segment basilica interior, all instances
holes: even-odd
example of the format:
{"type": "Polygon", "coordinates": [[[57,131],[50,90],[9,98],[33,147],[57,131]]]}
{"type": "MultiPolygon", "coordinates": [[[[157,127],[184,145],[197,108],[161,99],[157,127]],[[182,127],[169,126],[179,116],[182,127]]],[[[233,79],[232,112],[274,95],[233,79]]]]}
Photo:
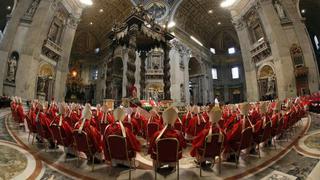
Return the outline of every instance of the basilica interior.
{"type": "MultiPolygon", "coordinates": [[[[320,175],[320,88],[320,25],[317,19],[320,15],[320,1],[316,0],[2,0],[0,6],[0,166],[6,170],[0,170],[0,179],[262,179],[267,180],[318,179],[320,175]],[[91,128],[97,128],[102,146],[109,147],[95,153],[91,159],[86,151],[78,150],[75,134],[69,146],[65,143],[59,144],[59,139],[69,135],[61,132],[62,119],[72,119],[72,111],[77,111],[78,121],[69,126],[80,135],[88,113],[95,123],[91,128]],[[160,167],[158,148],[155,159],[152,155],[153,137],[156,144],[161,137],[171,137],[165,134],[172,128],[169,120],[173,117],[182,123],[178,131],[186,144],[173,170],[170,162],[167,168],[160,167]],[[112,162],[111,151],[106,133],[108,128],[102,127],[105,115],[109,122],[109,114],[118,126],[120,135],[125,138],[127,154],[131,156],[127,148],[133,148],[131,134],[141,146],[130,160],[130,164],[112,162]],[[242,122],[248,115],[251,128],[253,140],[260,128],[262,141],[250,140],[250,147],[241,148],[245,137],[245,122],[241,125],[243,129],[239,135],[239,151],[234,151],[228,134],[236,125],[224,127],[215,120],[234,118],[242,122]],[[215,127],[223,130],[213,147],[223,146],[220,153],[212,158],[208,167],[205,159],[192,155],[196,142],[204,132],[211,134],[215,127]],[[160,135],[155,138],[155,132],[149,136],[148,125],[155,115],[162,119],[158,129],[160,135]],[[268,132],[266,122],[279,116],[276,125],[270,125],[270,136],[266,137],[268,132]],[[121,113],[125,113],[128,120],[130,124],[122,124],[121,113]],[[55,137],[54,130],[50,129],[53,125],[59,126],[59,136],[55,137]],[[131,119],[133,113],[139,124],[136,128],[131,119]],[[231,152],[235,152],[236,162],[229,161],[231,152]],[[201,112],[201,119],[197,119],[192,127],[193,118],[201,112]],[[198,126],[202,120],[207,123],[197,131],[198,126]],[[196,129],[191,137],[187,127],[196,129]],[[221,134],[225,134],[226,143],[221,143],[221,134]],[[257,120],[253,120],[255,111],[259,114],[257,120]],[[282,119],[286,125],[280,128],[282,119]],[[137,113],[144,118],[136,118],[137,113]],[[41,124],[48,119],[49,124],[41,124]],[[245,105],[250,105],[248,112],[245,105]],[[103,118],[99,119],[100,110],[103,118]]],[[[89,132],[85,133],[89,147],[89,132]]],[[[210,137],[205,135],[203,141],[210,137]]],[[[118,147],[119,154],[123,151],[118,147]]]]}

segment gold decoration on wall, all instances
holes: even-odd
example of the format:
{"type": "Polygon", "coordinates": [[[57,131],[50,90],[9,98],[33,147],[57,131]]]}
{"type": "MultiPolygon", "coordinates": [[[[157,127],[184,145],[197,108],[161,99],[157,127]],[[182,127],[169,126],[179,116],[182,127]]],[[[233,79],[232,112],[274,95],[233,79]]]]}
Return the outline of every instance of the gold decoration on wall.
{"type": "Polygon", "coordinates": [[[265,65],[265,66],[261,68],[259,76],[260,79],[274,76],[274,72],[272,68],[268,65],[265,65]]]}
{"type": "Polygon", "coordinates": [[[47,64],[43,64],[40,68],[39,73],[38,75],[42,77],[53,77],[54,75],[54,69],[51,65],[47,64]]]}

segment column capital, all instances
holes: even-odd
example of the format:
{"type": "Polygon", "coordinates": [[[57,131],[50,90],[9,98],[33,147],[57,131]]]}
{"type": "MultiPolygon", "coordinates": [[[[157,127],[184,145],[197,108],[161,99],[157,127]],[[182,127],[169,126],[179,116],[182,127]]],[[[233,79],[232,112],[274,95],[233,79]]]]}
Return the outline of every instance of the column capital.
{"type": "Polygon", "coordinates": [[[80,21],[80,18],[75,17],[73,14],[69,14],[69,15],[67,23],[68,27],[69,27],[76,30],[77,27],[80,21]]]}
{"type": "Polygon", "coordinates": [[[242,18],[234,19],[232,22],[234,26],[237,31],[241,31],[247,27],[247,25],[243,18],[244,17],[240,17],[242,18]]]}

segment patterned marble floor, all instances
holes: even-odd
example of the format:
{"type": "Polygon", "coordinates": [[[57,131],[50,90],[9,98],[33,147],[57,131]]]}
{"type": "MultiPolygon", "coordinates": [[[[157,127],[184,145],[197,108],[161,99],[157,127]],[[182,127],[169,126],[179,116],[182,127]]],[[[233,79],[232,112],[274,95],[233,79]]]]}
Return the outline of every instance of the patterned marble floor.
{"type": "Polygon", "coordinates": [[[17,150],[4,145],[0,145],[0,170],[1,168],[0,175],[0,179],[10,179],[20,174],[26,169],[27,165],[27,159],[22,153],[17,150]]]}
{"type": "MultiPolygon", "coordinates": [[[[20,176],[18,174],[25,170],[30,166],[30,162],[26,160],[26,153],[20,153],[26,149],[36,160],[33,165],[37,167],[34,171],[31,179],[78,179],[79,177],[75,176],[73,172],[86,174],[80,179],[128,179],[127,168],[111,168],[107,165],[100,165],[96,166],[96,172],[90,172],[90,167],[84,162],[78,167],[75,159],[68,160],[66,163],[62,163],[63,155],[62,149],[54,152],[48,152],[40,151],[41,145],[35,145],[31,146],[27,144],[27,135],[22,129],[17,127],[12,123],[8,122],[4,117],[7,113],[8,109],[2,109],[0,112],[0,141],[11,143],[15,143],[16,146],[22,149],[21,152],[4,145],[0,144],[0,179],[9,179],[20,176]],[[17,137],[22,138],[19,140],[28,145],[27,146],[15,141],[17,137]],[[11,168],[11,165],[17,163],[17,167],[11,168]],[[3,172],[4,168],[8,169],[3,172]]],[[[316,174],[320,169],[320,163],[318,158],[314,158],[297,151],[296,148],[290,149],[270,165],[257,168],[255,172],[251,172],[246,175],[241,177],[241,179],[247,179],[251,180],[256,179],[281,180],[302,179],[314,179],[309,175],[316,174]]],[[[222,179],[226,178],[225,174],[232,173],[245,168],[240,166],[259,166],[256,161],[261,161],[254,157],[246,157],[240,165],[239,170],[232,165],[224,164],[222,176],[216,176],[216,168],[208,171],[204,171],[204,177],[199,178],[199,169],[194,166],[192,158],[185,154],[186,158],[182,160],[181,165],[189,168],[182,168],[180,172],[180,179],[186,180],[193,179],[222,179]]],[[[299,142],[305,137],[304,144],[310,148],[319,149],[319,140],[320,134],[312,134],[320,129],[320,116],[312,114],[309,130],[303,135],[299,142]]],[[[137,169],[133,171],[133,175],[134,179],[154,179],[154,174],[148,165],[151,159],[142,152],[140,155],[143,159],[137,169]]],[[[273,150],[263,149],[263,157],[275,156],[277,151],[273,150]]],[[[176,179],[176,173],[171,174],[162,174],[157,177],[160,179],[176,179]]],[[[289,146],[290,142],[281,142],[280,148],[289,146]]],[[[226,179],[239,179],[235,177],[226,179]]],[[[297,139],[301,138],[297,135],[297,139]]]]}

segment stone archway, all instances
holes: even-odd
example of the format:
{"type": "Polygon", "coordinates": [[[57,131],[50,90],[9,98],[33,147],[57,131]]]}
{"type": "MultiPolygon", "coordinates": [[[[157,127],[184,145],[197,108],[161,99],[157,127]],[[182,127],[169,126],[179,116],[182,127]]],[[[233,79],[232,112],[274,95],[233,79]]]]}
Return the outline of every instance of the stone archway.
{"type": "Polygon", "coordinates": [[[41,65],[40,66],[37,78],[37,95],[38,99],[44,101],[48,101],[52,99],[54,92],[54,83],[55,71],[53,66],[49,64],[45,63],[41,65]]]}
{"type": "Polygon", "coordinates": [[[264,64],[266,65],[262,65],[258,70],[258,76],[257,74],[258,79],[258,83],[259,89],[260,100],[269,100],[277,98],[277,94],[276,75],[274,69],[271,64],[264,64]]]}
{"type": "Polygon", "coordinates": [[[189,83],[190,99],[190,103],[192,104],[196,104],[203,103],[203,97],[202,84],[203,72],[201,64],[197,58],[193,57],[191,57],[189,61],[188,68],[189,66],[189,83]]]}

